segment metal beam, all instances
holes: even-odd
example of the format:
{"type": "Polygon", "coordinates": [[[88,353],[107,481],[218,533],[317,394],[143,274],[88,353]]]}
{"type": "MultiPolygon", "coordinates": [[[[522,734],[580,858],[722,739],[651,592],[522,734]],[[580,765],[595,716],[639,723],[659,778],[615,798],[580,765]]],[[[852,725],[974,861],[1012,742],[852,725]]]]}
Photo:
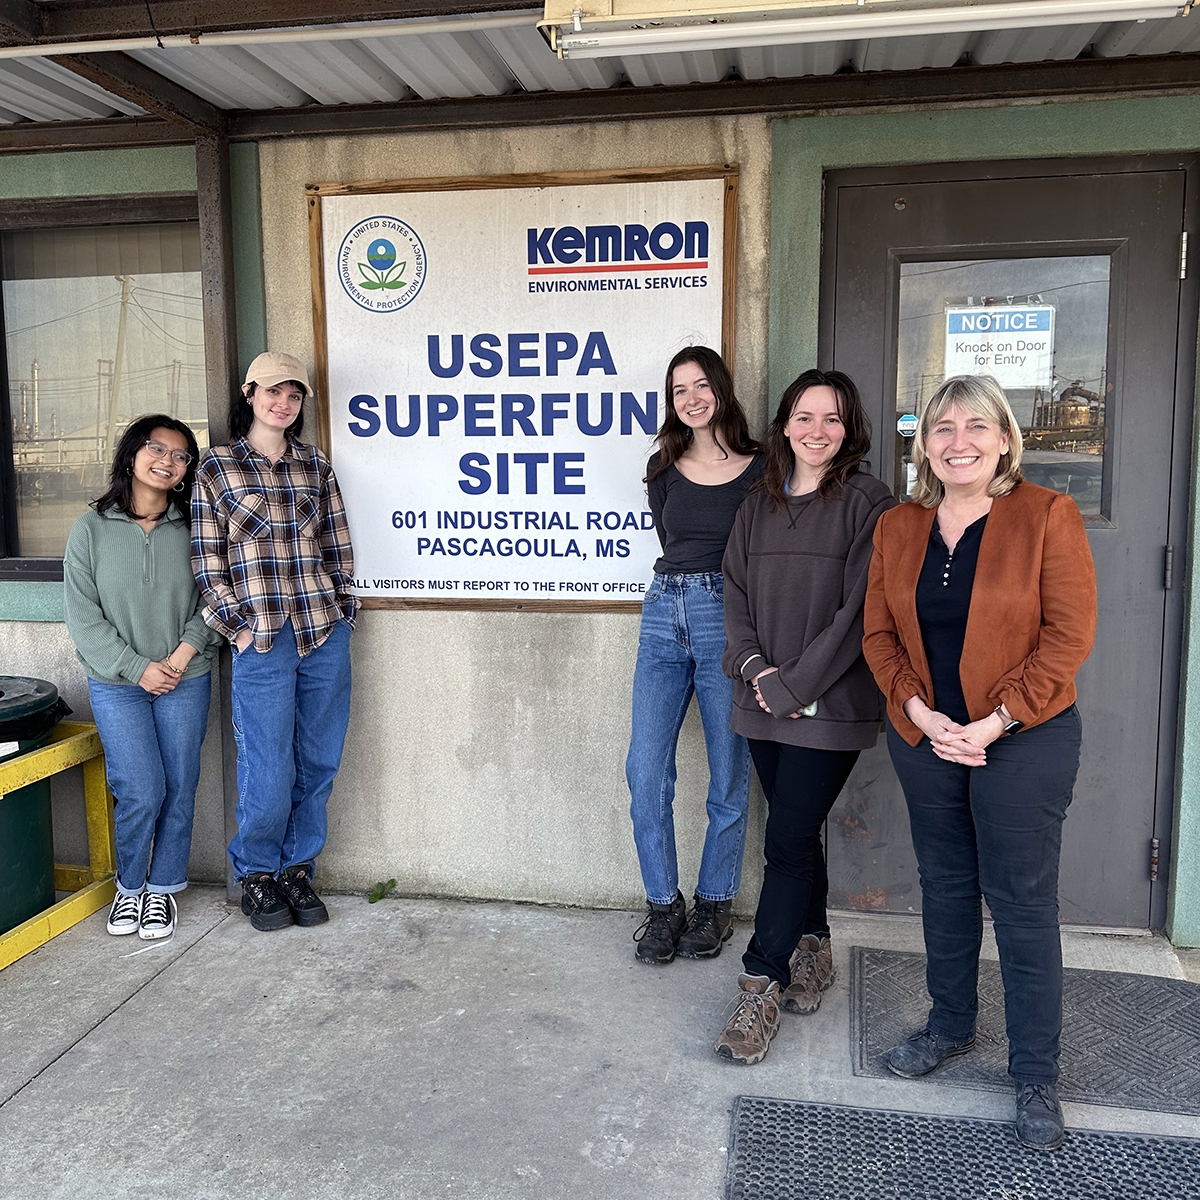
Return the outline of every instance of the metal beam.
{"type": "MultiPolygon", "coordinates": [[[[285,137],[666,118],[681,116],[716,116],[759,112],[780,113],[998,102],[1027,99],[1064,100],[1100,96],[1200,91],[1200,54],[1156,56],[978,67],[968,66],[907,72],[877,72],[754,82],[736,81],[707,85],[553,92],[448,100],[419,100],[359,106],[310,106],[302,108],[227,113],[230,140],[253,141],[285,137]]],[[[37,123],[0,126],[0,153],[181,143],[191,140],[181,124],[140,118],[37,123]]]]}
{"type": "Polygon", "coordinates": [[[158,34],[187,34],[291,26],[301,26],[517,11],[542,12],[542,0],[319,0],[149,0],[89,0],[68,0],[38,7],[43,15],[39,40],[62,41],[102,39],[152,33],[151,22],[158,34]]]}
{"type": "Polygon", "coordinates": [[[192,128],[223,132],[226,126],[226,116],[223,112],[200,97],[141,64],[127,55],[118,52],[86,55],[52,56],[47,59],[145,110],[151,115],[192,128]]]}
{"type": "MultiPolygon", "coordinates": [[[[205,132],[196,138],[197,195],[201,252],[201,280],[209,446],[228,441],[228,410],[238,382],[238,367],[232,224],[233,207],[228,142],[224,136],[205,132]]],[[[226,843],[236,834],[237,779],[236,774],[237,749],[233,731],[231,689],[231,655],[228,646],[222,646],[217,669],[222,725],[222,776],[226,843]]],[[[226,858],[227,897],[232,902],[241,892],[226,858]]]]}
{"type": "Polygon", "coordinates": [[[78,121],[50,122],[25,122],[0,126],[0,155],[8,153],[25,153],[181,144],[190,143],[192,139],[183,125],[154,118],[131,117],[78,121]]]}
{"type": "Polygon", "coordinates": [[[53,229],[76,226],[84,226],[198,221],[197,194],[188,192],[171,193],[151,193],[103,197],[101,211],[97,209],[97,198],[90,196],[51,197],[0,200],[0,230],[53,229]]]}
{"type": "Polygon", "coordinates": [[[1177,54],[1151,58],[1088,59],[1060,62],[851,74],[675,86],[531,93],[461,99],[402,101],[388,104],[310,107],[231,113],[230,136],[237,140],[416,130],[728,115],[763,112],[789,112],[1003,101],[1021,99],[1071,99],[1085,96],[1195,90],[1200,87],[1200,55],[1177,54]]]}
{"type": "Polygon", "coordinates": [[[19,44],[36,40],[41,31],[40,7],[29,0],[0,0],[0,44],[19,44]]]}

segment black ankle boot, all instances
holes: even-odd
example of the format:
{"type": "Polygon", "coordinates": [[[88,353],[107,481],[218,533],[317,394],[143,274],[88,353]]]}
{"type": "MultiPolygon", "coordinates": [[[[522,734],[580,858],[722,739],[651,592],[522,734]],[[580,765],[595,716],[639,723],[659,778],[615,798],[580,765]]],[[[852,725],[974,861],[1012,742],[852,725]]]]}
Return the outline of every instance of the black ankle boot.
{"type": "Polygon", "coordinates": [[[648,901],[648,912],[645,920],[633,936],[638,945],[636,955],[639,961],[653,965],[666,965],[674,959],[679,941],[686,925],[686,905],[681,893],[677,892],[676,898],[668,905],[657,904],[648,901]]]}
{"type": "Polygon", "coordinates": [[[733,935],[731,911],[732,899],[721,901],[711,901],[695,896],[695,904],[689,917],[686,930],[679,940],[677,952],[682,958],[706,958],[719,956],[724,943],[733,935]]]}

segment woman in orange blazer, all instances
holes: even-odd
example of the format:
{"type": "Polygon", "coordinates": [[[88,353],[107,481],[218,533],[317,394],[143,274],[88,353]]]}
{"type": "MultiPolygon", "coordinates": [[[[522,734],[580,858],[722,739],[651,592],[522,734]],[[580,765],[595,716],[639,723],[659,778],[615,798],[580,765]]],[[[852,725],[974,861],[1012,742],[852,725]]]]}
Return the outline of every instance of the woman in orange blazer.
{"type": "Polygon", "coordinates": [[[1004,980],[1010,1075],[1017,1087],[1016,1136],[1027,1146],[1050,1151],[1063,1142],[1063,1120],[1056,1093],[1063,994],[1057,892],[1061,829],[1078,770],[1081,735],[1074,678],[1093,644],[1096,614],[1095,573],[1083,523],[1073,499],[1021,480],[1021,432],[1000,386],[990,377],[959,376],[947,380],[924,408],[912,451],[918,478],[913,500],[884,514],[876,527],[864,617],[864,654],[888,704],[888,747],[906,798],[921,880],[930,1010],[927,1026],[891,1051],[887,1064],[898,1075],[917,1078],[974,1046],[977,967],[982,934],[981,895],[991,910],[1004,980]]]}

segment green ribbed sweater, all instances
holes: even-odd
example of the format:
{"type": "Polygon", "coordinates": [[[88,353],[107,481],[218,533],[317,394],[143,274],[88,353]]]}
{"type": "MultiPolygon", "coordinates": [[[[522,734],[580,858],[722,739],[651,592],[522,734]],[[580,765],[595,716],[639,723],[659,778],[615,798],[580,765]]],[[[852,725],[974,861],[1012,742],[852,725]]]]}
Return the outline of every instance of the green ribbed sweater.
{"type": "Polygon", "coordinates": [[[198,650],[184,674],[185,680],[209,672],[220,640],[205,624],[199,613],[200,599],[190,562],[190,531],[173,509],[148,535],[126,515],[110,508],[103,516],[90,509],[76,520],[68,539],[64,561],[66,623],[80,660],[90,677],[106,684],[137,684],[150,662],[162,660],[184,641],[198,650]]]}

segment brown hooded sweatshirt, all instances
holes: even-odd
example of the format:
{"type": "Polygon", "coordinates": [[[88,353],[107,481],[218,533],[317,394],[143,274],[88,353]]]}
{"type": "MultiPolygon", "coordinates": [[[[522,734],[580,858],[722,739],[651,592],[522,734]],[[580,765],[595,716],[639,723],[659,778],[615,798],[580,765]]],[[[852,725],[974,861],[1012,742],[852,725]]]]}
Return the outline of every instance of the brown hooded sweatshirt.
{"type": "Polygon", "coordinates": [[[773,508],[770,496],[762,488],[750,494],[738,512],[723,561],[726,638],[723,671],[735,680],[732,730],[748,738],[828,750],[861,750],[874,746],[884,715],[883,699],[862,655],[863,610],[876,521],[895,501],[886,485],[862,471],[849,479],[840,498],[824,501],[815,492],[789,499],[786,508],[773,508]],[[771,715],[760,709],[750,680],[770,665],[779,669],[759,682],[771,715]],[[815,702],[816,716],[790,719],[790,714],[815,702]]]}

